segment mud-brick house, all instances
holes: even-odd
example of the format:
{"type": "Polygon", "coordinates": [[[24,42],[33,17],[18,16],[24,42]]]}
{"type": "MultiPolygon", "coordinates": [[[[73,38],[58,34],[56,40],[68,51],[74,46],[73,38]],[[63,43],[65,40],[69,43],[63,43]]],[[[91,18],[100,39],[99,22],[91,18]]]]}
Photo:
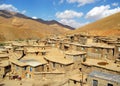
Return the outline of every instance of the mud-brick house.
{"type": "Polygon", "coordinates": [[[52,48],[50,52],[45,56],[44,57],[48,62],[49,70],[52,71],[56,69],[66,71],[70,70],[73,66],[73,61],[71,59],[65,58],[65,55],[63,51],[57,48],[52,48]]]}
{"type": "Polygon", "coordinates": [[[118,57],[120,60],[120,42],[119,41],[116,41],[112,42],[108,42],[109,45],[115,46],[115,56],[116,60],[118,57]]]}
{"type": "Polygon", "coordinates": [[[76,67],[80,65],[81,63],[81,62],[85,61],[87,57],[86,56],[86,52],[82,52],[76,51],[70,50],[72,51],[66,51],[65,54],[65,58],[73,60],[74,64],[75,67],[76,65],[76,67]]]}
{"type": "Polygon", "coordinates": [[[71,48],[70,49],[70,44],[68,43],[62,42],[61,41],[60,46],[59,48],[64,51],[70,50],[71,48]]]}
{"type": "Polygon", "coordinates": [[[1,52],[0,55],[0,61],[8,61],[9,59],[9,54],[8,54],[1,52]]]}
{"type": "Polygon", "coordinates": [[[95,70],[102,72],[104,72],[114,74],[118,74],[119,76],[120,72],[120,65],[115,63],[108,60],[104,61],[106,60],[91,59],[87,58],[85,62],[82,62],[82,67],[80,67],[84,70],[85,70],[86,73],[89,73],[95,70]]]}
{"type": "Polygon", "coordinates": [[[109,42],[113,42],[117,41],[117,38],[116,37],[112,37],[102,36],[96,36],[94,42],[99,43],[104,43],[108,44],[109,42]]]}
{"type": "Polygon", "coordinates": [[[53,70],[58,70],[66,72],[72,69],[73,67],[73,61],[69,59],[65,58],[63,57],[65,56],[47,56],[43,57],[48,61],[48,72],[55,71],[53,70]]]}
{"type": "Polygon", "coordinates": [[[84,86],[85,85],[86,86],[87,82],[87,76],[85,75],[82,74],[84,73],[79,73],[81,74],[77,74],[70,76],[68,83],[68,86],[84,86]]]}
{"type": "Polygon", "coordinates": [[[90,46],[89,47],[87,51],[87,56],[91,58],[98,59],[114,59],[115,52],[114,48],[115,50],[115,46],[107,45],[108,44],[96,43],[92,43],[90,44],[86,44],[90,46]]]}
{"type": "Polygon", "coordinates": [[[68,42],[74,42],[75,41],[74,36],[75,35],[68,35],[65,37],[71,40],[68,42]]]}
{"type": "Polygon", "coordinates": [[[88,83],[88,86],[120,86],[120,75],[108,73],[106,73],[98,71],[92,71],[88,76],[88,81],[87,79],[88,83]]]}
{"type": "Polygon", "coordinates": [[[3,47],[1,48],[0,46],[0,52],[4,53],[8,53],[8,50],[3,47]]]}
{"type": "Polygon", "coordinates": [[[70,41],[70,39],[68,38],[62,38],[62,42],[69,43],[70,41]]]}
{"type": "Polygon", "coordinates": [[[23,47],[26,48],[30,48],[37,49],[41,49],[45,50],[46,49],[50,49],[52,47],[48,45],[27,45],[23,47]]]}
{"type": "Polygon", "coordinates": [[[38,40],[26,40],[27,44],[29,45],[33,45],[38,44],[38,40]]]}
{"type": "Polygon", "coordinates": [[[13,49],[22,48],[23,48],[28,45],[26,42],[22,41],[13,41],[12,44],[13,49]]]}
{"type": "Polygon", "coordinates": [[[48,50],[40,49],[28,48],[26,48],[25,51],[25,55],[42,55],[40,56],[45,55],[48,53],[48,50]]]}
{"type": "Polygon", "coordinates": [[[20,76],[22,78],[34,78],[34,73],[37,72],[42,72],[47,71],[47,67],[46,66],[47,62],[41,57],[37,57],[39,56],[32,58],[31,57],[33,56],[29,57],[31,56],[27,56],[25,57],[20,60],[14,60],[16,59],[13,60],[12,58],[11,63],[11,74],[14,75],[20,76]]]}
{"type": "Polygon", "coordinates": [[[0,53],[0,79],[4,78],[8,72],[10,72],[11,67],[9,63],[9,54],[8,54],[1,52],[0,53]]]}
{"type": "Polygon", "coordinates": [[[91,38],[89,36],[80,34],[78,35],[76,35],[78,39],[78,43],[82,44],[86,44],[88,39],[91,38]]]}
{"type": "Polygon", "coordinates": [[[86,52],[87,52],[89,47],[91,47],[89,45],[85,45],[77,43],[69,43],[70,49],[71,50],[79,51],[86,52]]]}
{"type": "Polygon", "coordinates": [[[56,38],[49,38],[48,42],[47,40],[47,45],[50,45],[51,47],[55,47],[59,48],[59,43],[64,40],[61,39],[59,38],[54,37],[56,38]]]}
{"type": "Polygon", "coordinates": [[[9,61],[3,60],[5,61],[0,61],[0,79],[6,78],[5,77],[8,72],[10,72],[11,68],[9,61]]]}
{"type": "Polygon", "coordinates": [[[25,52],[24,48],[16,48],[14,51],[14,53],[23,55],[25,52]]]}
{"type": "Polygon", "coordinates": [[[12,53],[13,51],[13,47],[11,46],[4,46],[4,48],[9,52],[7,53],[12,53]]]}

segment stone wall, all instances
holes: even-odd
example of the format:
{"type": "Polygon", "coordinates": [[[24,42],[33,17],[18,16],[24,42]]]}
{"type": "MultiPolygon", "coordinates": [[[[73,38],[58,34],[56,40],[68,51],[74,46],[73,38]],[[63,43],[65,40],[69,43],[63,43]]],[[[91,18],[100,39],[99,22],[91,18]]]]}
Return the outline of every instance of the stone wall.
{"type": "Polygon", "coordinates": [[[88,80],[88,86],[93,86],[93,80],[97,80],[98,82],[98,86],[107,86],[109,84],[107,83],[112,84],[114,85],[112,86],[120,86],[120,83],[118,83],[110,81],[104,79],[96,78],[98,77],[93,77],[89,76],[87,82],[88,80]]]}

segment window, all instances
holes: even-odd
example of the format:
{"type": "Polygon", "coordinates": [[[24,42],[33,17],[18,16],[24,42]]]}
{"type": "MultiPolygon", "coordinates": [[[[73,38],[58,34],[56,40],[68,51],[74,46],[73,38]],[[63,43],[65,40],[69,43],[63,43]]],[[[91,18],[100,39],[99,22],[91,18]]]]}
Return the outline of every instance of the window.
{"type": "Polygon", "coordinates": [[[120,52],[120,47],[118,47],[118,51],[120,52]]]}
{"type": "Polygon", "coordinates": [[[55,68],[55,63],[53,61],[53,68],[55,68]]]}
{"type": "Polygon", "coordinates": [[[108,85],[106,86],[113,86],[113,84],[108,83],[108,85]]]}
{"type": "Polygon", "coordinates": [[[98,80],[93,80],[93,86],[98,86],[98,80]]]}
{"type": "Polygon", "coordinates": [[[74,85],[75,84],[78,82],[74,81],[74,85]]]}
{"type": "Polygon", "coordinates": [[[109,49],[107,49],[107,53],[109,53],[109,49]]]}
{"type": "Polygon", "coordinates": [[[61,67],[63,67],[62,63],[60,66],[61,67]]]}
{"type": "Polygon", "coordinates": [[[98,52],[98,49],[95,49],[96,52],[98,52]]]}
{"type": "Polygon", "coordinates": [[[82,46],[81,50],[85,50],[84,46],[83,48],[82,46]]]}
{"type": "Polygon", "coordinates": [[[25,66],[24,69],[25,70],[28,68],[25,66]]]}
{"type": "Polygon", "coordinates": [[[19,70],[19,68],[16,64],[16,70],[19,70]]]}
{"type": "Polygon", "coordinates": [[[30,73],[32,71],[32,67],[30,67],[30,73]]]}

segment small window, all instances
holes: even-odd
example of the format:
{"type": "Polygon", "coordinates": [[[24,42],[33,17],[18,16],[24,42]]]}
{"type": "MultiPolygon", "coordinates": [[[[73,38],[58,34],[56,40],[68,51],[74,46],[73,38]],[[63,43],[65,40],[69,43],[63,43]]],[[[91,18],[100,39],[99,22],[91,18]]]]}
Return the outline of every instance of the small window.
{"type": "Polygon", "coordinates": [[[98,86],[98,80],[93,80],[93,86],[98,86]]]}
{"type": "Polygon", "coordinates": [[[32,71],[32,67],[30,67],[30,73],[32,71]]]}
{"type": "Polygon", "coordinates": [[[16,70],[19,70],[19,68],[16,64],[16,70]]]}
{"type": "Polygon", "coordinates": [[[109,53],[109,49],[107,49],[107,53],[109,53]]]}
{"type": "Polygon", "coordinates": [[[61,67],[63,67],[62,63],[60,66],[61,67]]]}
{"type": "Polygon", "coordinates": [[[55,63],[53,61],[53,68],[55,68],[55,63]]]}
{"type": "Polygon", "coordinates": [[[81,50],[85,50],[84,46],[83,48],[82,46],[81,50]]]}
{"type": "Polygon", "coordinates": [[[106,86],[113,86],[113,84],[108,83],[108,85],[106,86]]]}
{"type": "Polygon", "coordinates": [[[28,68],[25,66],[24,69],[25,70],[28,68]]]}
{"type": "Polygon", "coordinates": [[[120,47],[118,47],[118,51],[120,52],[120,47]]]}
{"type": "Polygon", "coordinates": [[[98,49],[95,49],[96,52],[98,52],[98,49]]]}
{"type": "Polygon", "coordinates": [[[78,82],[74,81],[74,85],[75,84],[78,82]]]}

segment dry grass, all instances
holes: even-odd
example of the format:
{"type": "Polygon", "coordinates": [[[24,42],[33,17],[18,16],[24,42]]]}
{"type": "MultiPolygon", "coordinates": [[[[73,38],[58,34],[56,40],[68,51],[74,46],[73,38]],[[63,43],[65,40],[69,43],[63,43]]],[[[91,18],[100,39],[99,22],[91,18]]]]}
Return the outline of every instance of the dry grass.
{"type": "Polygon", "coordinates": [[[76,30],[69,33],[84,33],[92,35],[108,36],[114,36],[118,35],[116,36],[120,35],[120,12],[118,13],[117,13],[105,18],[92,23],[77,29],[78,30],[76,30]]]}
{"type": "Polygon", "coordinates": [[[48,36],[52,34],[63,34],[67,31],[69,31],[69,28],[66,28],[57,24],[55,24],[49,25],[45,24],[29,19],[20,18],[16,17],[9,18],[1,17],[0,15],[0,40],[11,40],[20,39],[33,38],[37,38],[44,37],[48,36]]]}

